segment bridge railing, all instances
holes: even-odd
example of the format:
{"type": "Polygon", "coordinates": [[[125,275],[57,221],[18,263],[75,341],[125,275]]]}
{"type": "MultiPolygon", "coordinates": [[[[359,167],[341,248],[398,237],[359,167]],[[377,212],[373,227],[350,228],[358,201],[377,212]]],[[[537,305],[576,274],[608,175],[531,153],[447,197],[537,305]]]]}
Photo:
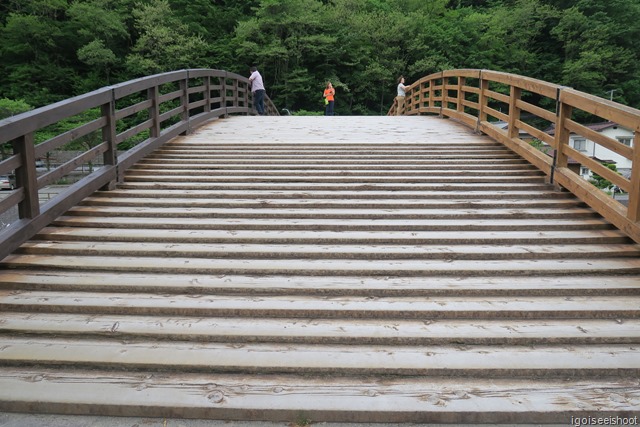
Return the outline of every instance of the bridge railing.
{"type": "Polygon", "coordinates": [[[423,77],[408,87],[403,108],[400,112],[395,101],[388,115],[436,114],[454,119],[497,140],[532,163],[546,174],[549,181],[572,192],[636,241],[640,243],[640,145],[637,137],[640,131],[640,110],[565,87],[523,76],[486,70],[462,69],[446,71],[423,77]],[[587,154],[570,146],[570,134],[578,135],[629,160],[632,166],[629,178],[618,174],[587,154]],[[628,205],[626,206],[599,189],[569,167],[570,159],[604,178],[628,193],[628,205]],[[633,131],[632,147],[592,130],[576,118],[589,116],[610,122],[633,131]],[[543,152],[522,139],[526,134],[549,146],[548,152],[543,152]]]}
{"type": "MultiPolygon", "coordinates": [[[[150,76],[107,87],[76,97],[5,119],[0,122],[0,146],[11,146],[11,153],[0,162],[0,175],[9,175],[15,179],[15,189],[0,199],[0,216],[8,225],[0,229],[0,260],[53,220],[96,190],[113,188],[117,182],[122,180],[126,169],[167,141],[180,134],[186,134],[206,121],[231,114],[254,114],[254,109],[248,78],[222,70],[202,69],[189,69],[150,76]],[[41,203],[40,190],[86,168],[92,172],[63,189],[58,195],[41,203]],[[51,167],[51,153],[74,144],[76,150],[73,157],[60,159],[51,167]],[[71,127],[58,125],[65,122],[76,123],[71,127]],[[47,159],[45,172],[40,159],[47,159]]],[[[265,96],[265,108],[268,115],[278,115],[278,111],[269,98],[265,96]]]]}

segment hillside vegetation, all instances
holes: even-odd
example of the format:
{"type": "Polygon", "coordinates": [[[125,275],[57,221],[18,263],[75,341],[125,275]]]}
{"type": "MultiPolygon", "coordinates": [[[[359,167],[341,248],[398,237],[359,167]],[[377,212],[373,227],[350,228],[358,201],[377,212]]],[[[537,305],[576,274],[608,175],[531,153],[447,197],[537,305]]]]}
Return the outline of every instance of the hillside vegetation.
{"type": "Polygon", "coordinates": [[[218,68],[246,75],[253,64],[262,72],[269,95],[280,109],[318,111],[323,108],[321,95],[325,82],[330,79],[336,88],[336,111],[340,114],[378,114],[386,112],[394,96],[396,78],[402,73],[409,84],[422,76],[451,68],[481,68],[516,73],[568,86],[638,108],[640,104],[640,43],[640,2],[634,0],[216,0],[4,0],[0,6],[0,117],[30,108],[41,106],[104,86],[147,75],[185,68],[218,68]]]}

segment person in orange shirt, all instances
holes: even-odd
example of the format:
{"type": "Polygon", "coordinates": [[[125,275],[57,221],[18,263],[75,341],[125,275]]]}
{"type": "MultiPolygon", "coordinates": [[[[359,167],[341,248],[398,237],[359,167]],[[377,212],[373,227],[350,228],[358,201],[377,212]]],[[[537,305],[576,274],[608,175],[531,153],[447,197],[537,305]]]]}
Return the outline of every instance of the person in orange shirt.
{"type": "Polygon", "coordinates": [[[331,82],[329,81],[326,86],[323,96],[325,99],[326,108],[325,106],[325,116],[334,116],[334,100],[335,90],[333,87],[331,82]]]}

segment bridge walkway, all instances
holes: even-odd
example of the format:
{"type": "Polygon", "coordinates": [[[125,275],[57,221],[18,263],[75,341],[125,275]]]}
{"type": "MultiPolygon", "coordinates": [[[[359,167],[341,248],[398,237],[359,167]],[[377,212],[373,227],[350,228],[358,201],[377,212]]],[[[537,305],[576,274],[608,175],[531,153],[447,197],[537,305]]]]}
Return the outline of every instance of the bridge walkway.
{"type": "Polygon", "coordinates": [[[450,120],[434,117],[246,117],[218,119],[188,135],[173,139],[128,170],[124,182],[112,191],[98,191],[65,213],[2,261],[0,271],[0,411],[282,421],[485,423],[569,423],[572,416],[636,415],[640,409],[640,247],[574,196],[546,184],[544,174],[499,143],[450,120]]]}

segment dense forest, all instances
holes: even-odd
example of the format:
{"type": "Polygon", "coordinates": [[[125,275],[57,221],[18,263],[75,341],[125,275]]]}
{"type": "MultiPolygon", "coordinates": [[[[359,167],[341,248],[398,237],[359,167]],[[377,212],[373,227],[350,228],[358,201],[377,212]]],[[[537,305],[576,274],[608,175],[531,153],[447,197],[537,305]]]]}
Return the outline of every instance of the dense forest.
{"type": "Polygon", "coordinates": [[[640,109],[640,2],[636,0],[27,0],[3,0],[0,7],[0,117],[37,107],[112,84],[147,75],[185,68],[218,68],[249,76],[249,66],[256,65],[263,75],[267,91],[278,107],[296,111],[322,111],[322,90],[327,79],[337,88],[336,110],[339,115],[385,113],[393,99],[397,77],[402,73],[409,84],[424,75],[451,68],[483,68],[515,73],[569,86],[640,109]]]}

